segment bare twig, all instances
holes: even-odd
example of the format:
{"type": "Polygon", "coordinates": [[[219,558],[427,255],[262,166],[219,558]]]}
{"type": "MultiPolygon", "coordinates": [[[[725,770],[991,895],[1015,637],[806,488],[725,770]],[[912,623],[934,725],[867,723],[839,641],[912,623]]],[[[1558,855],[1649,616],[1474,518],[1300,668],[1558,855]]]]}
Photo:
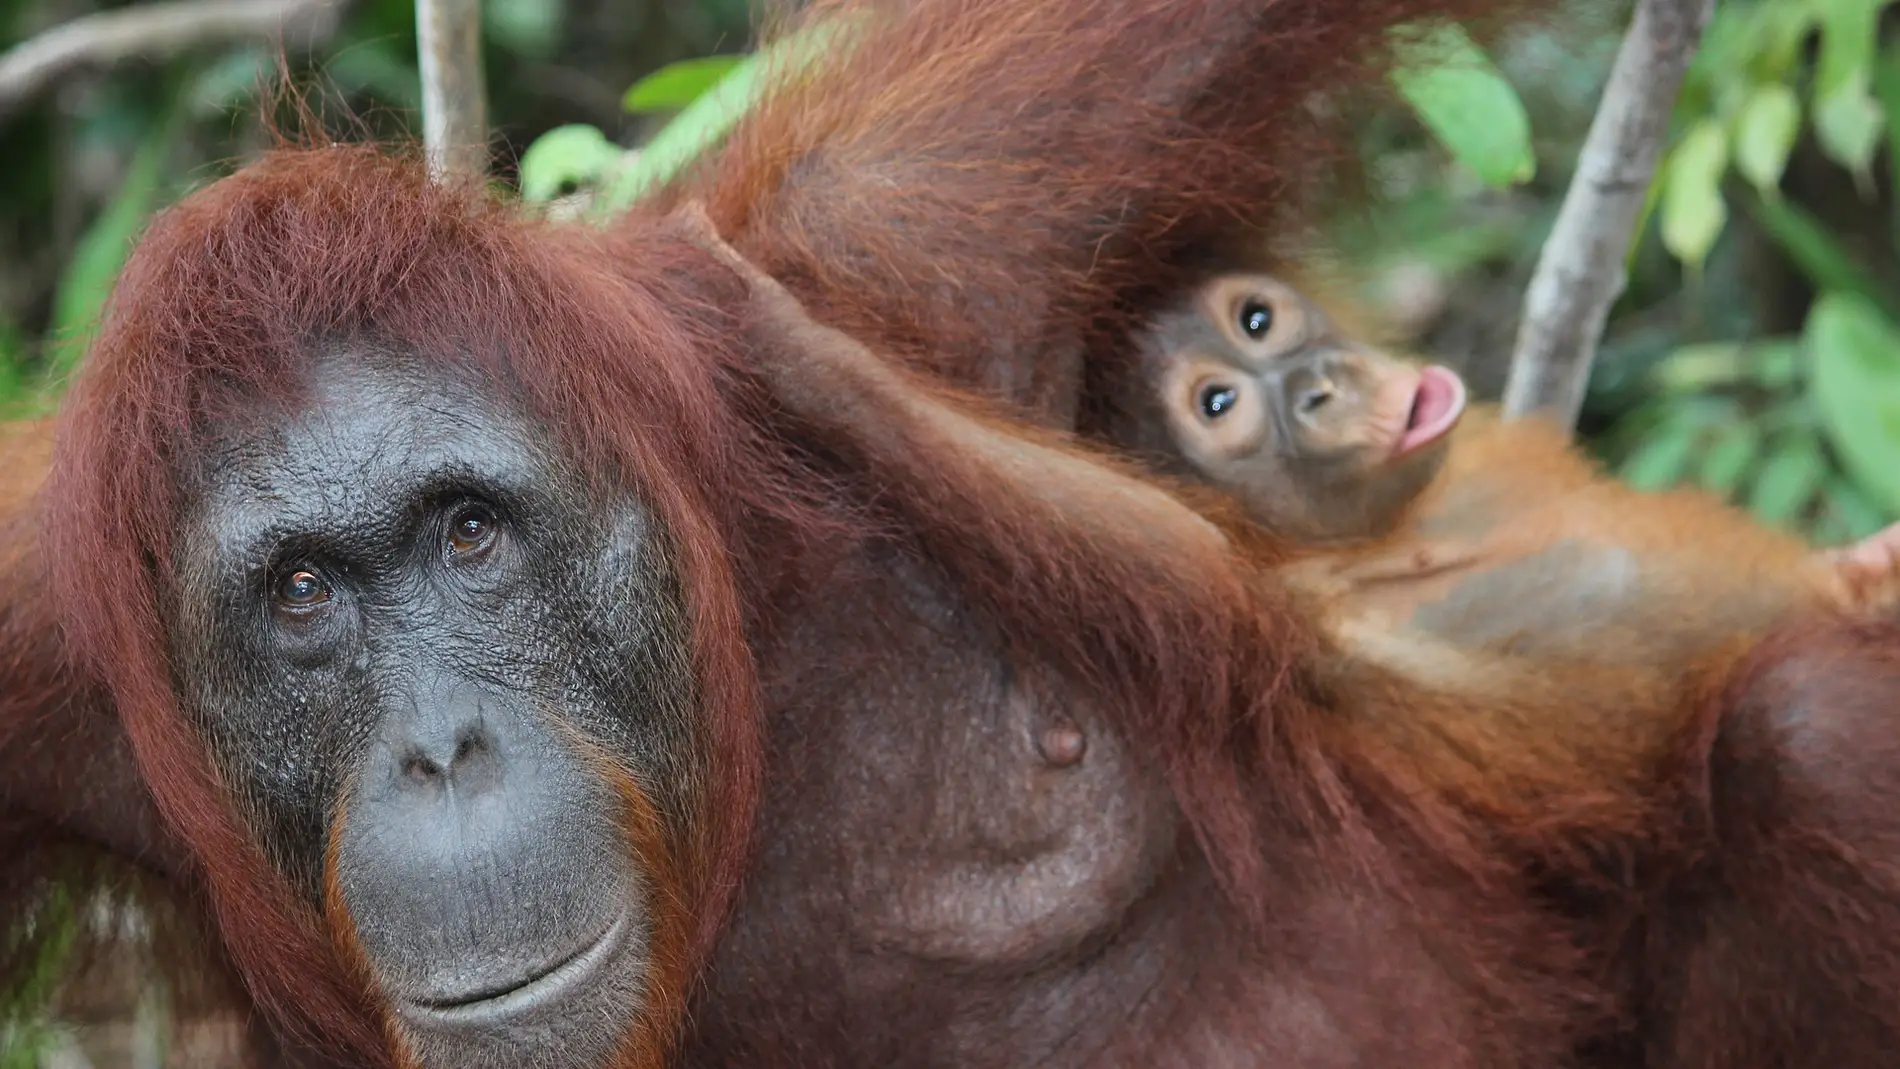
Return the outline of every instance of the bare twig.
{"type": "Polygon", "coordinates": [[[484,174],[488,167],[488,132],[486,122],[485,79],[481,51],[481,9],[479,0],[416,0],[425,153],[435,176],[484,174]]]}
{"type": "Polygon", "coordinates": [[[1507,419],[1535,413],[1573,429],[1609,310],[1627,283],[1625,263],[1641,210],[1667,136],[1668,121],[1683,78],[1713,8],[1713,0],[1639,0],[1581,152],[1578,167],[1528,287],[1502,406],[1507,419]]]}
{"type": "Polygon", "coordinates": [[[174,0],[96,13],[61,24],[0,54],[0,117],[8,113],[63,74],[85,66],[110,64],[133,56],[162,57],[207,43],[282,35],[286,41],[310,41],[333,32],[340,3],[336,0],[174,0]]]}

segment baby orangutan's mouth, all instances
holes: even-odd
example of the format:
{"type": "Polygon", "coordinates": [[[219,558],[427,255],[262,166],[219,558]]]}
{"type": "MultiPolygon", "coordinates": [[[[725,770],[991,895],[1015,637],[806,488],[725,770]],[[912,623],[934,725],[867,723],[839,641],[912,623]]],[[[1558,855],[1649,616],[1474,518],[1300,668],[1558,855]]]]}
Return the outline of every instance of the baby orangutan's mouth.
{"type": "Polygon", "coordinates": [[[1394,458],[1404,456],[1444,438],[1457,424],[1466,406],[1466,390],[1461,378],[1450,369],[1435,365],[1429,365],[1420,370],[1405,425],[1393,449],[1394,458]]]}

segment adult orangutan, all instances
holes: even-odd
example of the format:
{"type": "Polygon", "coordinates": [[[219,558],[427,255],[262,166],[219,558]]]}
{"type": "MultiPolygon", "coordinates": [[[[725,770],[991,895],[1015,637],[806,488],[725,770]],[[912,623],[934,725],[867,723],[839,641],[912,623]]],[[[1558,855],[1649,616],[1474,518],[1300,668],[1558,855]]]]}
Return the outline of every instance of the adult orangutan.
{"type": "MultiPolygon", "coordinates": [[[[1386,933],[1415,939],[1428,917],[1459,927],[1476,903],[1430,897],[1460,884],[1480,895],[1493,877],[1481,851],[1543,842],[1535,864],[1580,921],[1574,931],[1618,1010],[1577,1052],[1593,1064],[1693,1066],[1883,1065],[1900,1030],[1896,980],[1900,826],[1888,813],[1900,768],[1890,722],[1900,701],[1900,627],[1813,616],[1750,646],[1713,650],[1669,691],[1627,688],[1646,708],[1556,706],[1568,718],[1546,726],[1531,716],[1563,679],[1545,680],[1515,706],[1448,693],[1323,645],[1283,662],[1262,653],[1287,605],[1273,586],[1253,584],[1264,548],[1217,506],[1117,471],[1117,466],[885,362],[854,340],[811,319],[791,294],[722,243],[703,218],[700,238],[749,283],[755,310],[752,326],[774,393],[847,470],[863,477],[933,558],[1014,626],[1021,643],[1104,678],[1102,690],[1145,682],[1113,674],[1130,654],[1165,663],[1168,641],[1199,641],[1198,668],[1220,681],[1198,692],[1203,717],[1185,723],[1151,722],[1161,744],[1200,778],[1245,774],[1264,798],[1251,831],[1264,856],[1236,897],[1255,904],[1280,942],[1256,964],[1270,983],[1288,966],[1287,950],[1319,919],[1349,924],[1382,905],[1408,920],[1386,933]],[[1363,867],[1331,890],[1351,897],[1353,917],[1316,910],[1304,880],[1349,857],[1363,867]],[[1070,646],[1071,605],[1126,620],[1123,646],[1094,630],[1070,646]],[[1300,677],[1293,687],[1274,687],[1279,670],[1300,677]]],[[[1425,936],[1418,945],[1480,963],[1473,928],[1452,936],[1453,950],[1425,936]]],[[[1339,1020],[1324,998],[1302,1003],[1305,1027],[1339,1020]]],[[[1215,1051],[1228,1060],[1271,1058],[1285,1048],[1238,1046],[1215,1051]]],[[[1447,975],[1412,961],[1414,983],[1447,975]]],[[[1142,693],[1150,712],[1170,713],[1162,695],[1142,693]]],[[[1268,1009],[1256,1038],[1280,1022],[1268,1009]]]]}
{"type": "MultiPolygon", "coordinates": [[[[1254,1052],[1305,1063],[1546,1064],[1569,1039],[1567,948],[1462,831],[1426,849],[1401,805],[1396,848],[1358,821],[1340,832],[1264,838],[1250,780],[1205,715],[1238,687],[1269,709],[1308,635],[1292,613],[1268,618],[1246,673],[1198,667],[1199,613],[1142,622],[1146,585],[1088,530],[1029,533],[1023,549],[1104,569],[1110,584],[1041,636],[958,589],[822,478],[756,373],[771,340],[745,328],[741,287],[652,207],[630,217],[608,248],[527,224],[363,148],[275,153],[166,212],[136,248],[62,419],[40,559],[27,554],[6,625],[26,659],[0,721],[0,778],[14,847],[66,836],[154,864],[184,898],[201,892],[217,942],[287,1054],[359,1064],[651,1064],[660,1058],[751,841],[751,890],[714,958],[687,1059],[780,1063],[1224,1060],[1254,1052]],[[770,820],[753,835],[759,723],[747,640],[766,671],[770,820]],[[59,751],[88,721],[78,684],[98,679],[124,733],[59,751]],[[100,782],[96,803],[37,798],[50,745],[66,777],[100,782]],[[46,648],[40,570],[49,570],[72,651],[46,648]]],[[[830,308],[1005,391],[1019,370],[1057,410],[1094,323],[1177,269],[1174,253],[1296,185],[1284,163],[1313,157],[1305,94],[1365,77],[1395,21],[1488,3],[1041,3],[923,0],[819,8],[863,15],[856,46],[785,87],[685,189],[705,189],[754,250],[777,250],[830,308]]],[[[1299,750],[1289,813],[1345,787],[1337,770],[1299,750]]]]}
{"type": "MultiPolygon", "coordinates": [[[[357,148],[277,155],[191,198],[156,222],[130,261],[99,341],[67,402],[45,531],[70,637],[108,689],[165,828],[190,849],[180,878],[209,895],[210,919],[255,1002],[278,1022],[282,1045],[377,1062],[475,1066],[512,1056],[551,1066],[652,1065],[671,1039],[691,970],[742,864],[758,762],[751,663],[740,633],[734,517],[764,531],[784,505],[743,428],[701,416],[737,410],[696,367],[719,359],[721,340],[699,328],[687,295],[601,273],[586,245],[532,232],[470,196],[431,186],[420,169],[357,148]]],[[[103,816],[75,828],[151,837],[103,816]]]]}

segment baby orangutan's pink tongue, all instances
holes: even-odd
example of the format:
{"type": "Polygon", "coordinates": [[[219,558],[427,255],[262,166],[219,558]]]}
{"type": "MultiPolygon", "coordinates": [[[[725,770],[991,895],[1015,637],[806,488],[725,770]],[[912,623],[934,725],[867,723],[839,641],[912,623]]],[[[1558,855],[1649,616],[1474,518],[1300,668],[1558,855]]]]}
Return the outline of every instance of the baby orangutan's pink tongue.
{"type": "Polygon", "coordinates": [[[1465,408],[1466,390],[1461,378],[1454,372],[1441,366],[1431,365],[1421,370],[1407,424],[1395,448],[1395,455],[1403,455],[1436,441],[1455,427],[1465,408]]]}

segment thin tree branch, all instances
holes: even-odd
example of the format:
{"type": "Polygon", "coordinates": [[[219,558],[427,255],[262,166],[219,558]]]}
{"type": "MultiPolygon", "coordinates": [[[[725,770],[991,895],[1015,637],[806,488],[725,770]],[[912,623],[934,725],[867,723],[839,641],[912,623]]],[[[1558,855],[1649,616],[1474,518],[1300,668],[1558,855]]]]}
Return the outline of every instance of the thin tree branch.
{"type": "Polygon", "coordinates": [[[425,153],[432,173],[438,177],[482,175],[489,169],[485,76],[482,62],[481,8],[479,0],[416,0],[425,153]]]}
{"type": "Polygon", "coordinates": [[[56,26],[0,54],[0,118],[64,74],[85,66],[108,65],[133,56],[162,57],[208,43],[283,35],[284,39],[313,40],[333,32],[341,4],[336,0],[175,0],[96,13],[56,26]]]}
{"type": "Polygon", "coordinates": [[[1641,211],[1667,137],[1668,123],[1681,83],[1713,8],[1713,0],[1639,0],[1581,152],[1578,167],[1528,287],[1503,402],[1504,417],[1517,418],[1534,413],[1574,429],[1608,312],[1627,284],[1625,264],[1641,211]]]}

